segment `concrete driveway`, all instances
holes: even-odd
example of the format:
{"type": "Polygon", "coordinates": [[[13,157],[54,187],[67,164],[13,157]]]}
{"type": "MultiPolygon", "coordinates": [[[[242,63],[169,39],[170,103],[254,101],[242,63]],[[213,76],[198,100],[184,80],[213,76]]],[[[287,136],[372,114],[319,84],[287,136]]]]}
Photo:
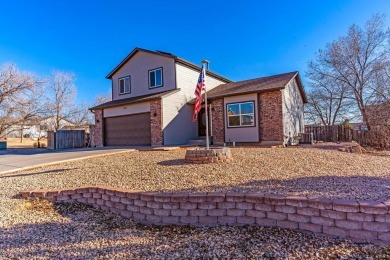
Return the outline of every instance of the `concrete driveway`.
{"type": "Polygon", "coordinates": [[[102,148],[91,148],[71,149],[61,150],[27,149],[8,149],[4,151],[0,151],[0,174],[31,168],[39,166],[61,162],[66,161],[103,155],[124,152],[131,151],[135,151],[135,149],[128,147],[104,147],[102,148]]]}

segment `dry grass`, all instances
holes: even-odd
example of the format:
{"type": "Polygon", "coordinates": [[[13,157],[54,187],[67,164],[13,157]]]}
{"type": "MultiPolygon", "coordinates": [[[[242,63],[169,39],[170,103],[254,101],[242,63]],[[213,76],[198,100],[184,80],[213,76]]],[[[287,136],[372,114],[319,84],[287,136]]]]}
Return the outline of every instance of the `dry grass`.
{"type": "MultiPolygon", "coordinates": [[[[21,139],[19,138],[7,138],[7,147],[10,148],[37,148],[33,146],[36,145],[37,145],[38,140],[34,140],[29,138],[23,138],[21,143],[21,139]]],[[[47,139],[42,139],[41,138],[40,143],[46,145],[43,147],[47,147],[47,139]]]]}

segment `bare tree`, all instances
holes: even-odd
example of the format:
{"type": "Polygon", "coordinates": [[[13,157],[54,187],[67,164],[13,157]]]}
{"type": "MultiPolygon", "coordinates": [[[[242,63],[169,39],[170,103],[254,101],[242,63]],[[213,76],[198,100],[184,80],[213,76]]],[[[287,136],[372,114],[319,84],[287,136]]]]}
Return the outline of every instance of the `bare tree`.
{"type": "Polygon", "coordinates": [[[386,103],[390,104],[390,58],[388,62],[388,63],[384,70],[379,71],[375,74],[374,79],[374,84],[375,102],[377,104],[386,103]]]}
{"type": "Polygon", "coordinates": [[[331,126],[341,122],[347,118],[351,119],[353,114],[351,110],[352,104],[351,99],[348,99],[348,87],[342,82],[337,82],[327,79],[329,78],[320,79],[316,79],[308,72],[311,89],[307,92],[308,103],[305,107],[305,113],[306,121],[313,123],[320,123],[325,126],[331,126]]]}
{"type": "Polygon", "coordinates": [[[111,96],[110,93],[103,93],[96,96],[94,101],[90,104],[83,102],[77,106],[77,113],[73,116],[72,121],[73,122],[75,126],[84,126],[94,124],[94,114],[88,108],[93,107],[109,101],[111,100],[111,96]]]}
{"type": "Polygon", "coordinates": [[[69,73],[60,71],[54,71],[51,77],[48,81],[47,88],[46,87],[47,100],[46,104],[47,114],[51,124],[50,128],[56,131],[61,128],[63,124],[68,122],[71,123],[73,119],[79,112],[74,102],[76,97],[76,89],[74,85],[75,77],[73,73],[69,73]]]}
{"type": "Polygon", "coordinates": [[[102,93],[96,96],[94,101],[92,105],[92,106],[96,106],[107,102],[110,101],[111,101],[111,93],[109,92],[105,93],[102,93]]]}
{"type": "Polygon", "coordinates": [[[0,67],[0,137],[4,137],[11,131],[17,130],[14,126],[19,126],[22,130],[28,122],[40,116],[43,111],[40,100],[38,99],[40,91],[39,85],[39,81],[36,76],[30,73],[19,71],[14,64],[6,64],[0,67]]]}
{"type": "Polygon", "coordinates": [[[389,60],[389,52],[390,30],[385,28],[384,24],[385,17],[380,15],[375,15],[366,23],[363,29],[355,24],[350,27],[346,36],[339,37],[339,39],[327,45],[324,50],[320,50],[317,54],[316,60],[309,62],[309,72],[317,77],[333,81],[335,85],[344,84],[349,87],[350,93],[349,98],[353,98],[362,118],[368,129],[370,128],[369,116],[367,112],[367,106],[374,102],[378,94],[377,83],[377,75],[385,70],[389,60]]]}

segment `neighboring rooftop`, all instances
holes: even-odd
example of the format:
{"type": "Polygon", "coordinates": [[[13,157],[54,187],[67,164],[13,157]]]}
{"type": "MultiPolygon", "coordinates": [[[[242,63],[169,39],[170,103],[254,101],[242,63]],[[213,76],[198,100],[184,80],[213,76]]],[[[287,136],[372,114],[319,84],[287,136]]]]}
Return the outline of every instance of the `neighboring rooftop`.
{"type": "Polygon", "coordinates": [[[207,92],[207,98],[212,99],[229,96],[245,94],[262,92],[266,92],[276,90],[284,89],[287,84],[295,77],[297,77],[298,86],[302,96],[304,102],[307,103],[307,100],[299,74],[297,71],[287,73],[264,77],[241,81],[228,83],[220,85],[213,89],[207,92]]]}

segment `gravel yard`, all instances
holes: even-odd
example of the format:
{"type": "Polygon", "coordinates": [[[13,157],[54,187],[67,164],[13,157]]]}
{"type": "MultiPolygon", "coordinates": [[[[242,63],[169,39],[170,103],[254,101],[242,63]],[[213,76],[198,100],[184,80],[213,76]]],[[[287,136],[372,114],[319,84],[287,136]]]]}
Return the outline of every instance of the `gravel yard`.
{"type": "Polygon", "coordinates": [[[315,258],[383,258],[390,257],[390,248],[365,244],[357,245],[347,241],[273,228],[245,227],[192,228],[188,227],[146,227],[106,212],[102,212],[86,206],[61,204],[52,205],[48,203],[32,203],[11,198],[18,192],[25,189],[73,187],[84,185],[108,185],[134,189],[160,191],[257,191],[293,195],[318,196],[336,198],[352,198],[382,200],[390,199],[390,155],[351,154],[330,150],[303,149],[299,148],[286,149],[237,148],[232,150],[235,161],[225,164],[192,165],[184,163],[184,150],[165,152],[132,152],[59,164],[6,175],[0,175],[0,258],[23,258],[27,257],[60,258],[95,258],[100,255],[109,258],[117,257],[162,258],[211,258],[215,257],[240,258],[286,258],[290,259],[315,258]]]}
{"type": "Polygon", "coordinates": [[[390,247],[376,246],[368,244],[362,244],[358,245],[348,241],[305,234],[290,230],[262,227],[231,227],[223,226],[212,228],[175,227],[171,226],[162,227],[144,226],[104,211],[100,211],[81,204],[60,204],[52,205],[48,203],[25,203],[18,208],[24,223],[1,228],[0,237],[0,259],[52,258],[59,259],[94,259],[98,258],[111,259],[278,259],[387,259],[390,255],[390,247]]]}
{"type": "Polygon", "coordinates": [[[223,164],[206,164],[202,165],[188,164],[184,162],[185,150],[179,150],[166,152],[155,151],[131,152],[59,164],[13,174],[0,176],[0,187],[3,191],[5,187],[15,194],[21,190],[37,188],[52,188],[75,187],[85,185],[109,185],[132,189],[150,191],[215,191],[254,192],[275,193],[289,195],[319,196],[333,198],[385,200],[390,199],[390,155],[353,154],[330,150],[323,150],[292,148],[288,149],[236,148],[232,150],[234,161],[223,164]]]}

